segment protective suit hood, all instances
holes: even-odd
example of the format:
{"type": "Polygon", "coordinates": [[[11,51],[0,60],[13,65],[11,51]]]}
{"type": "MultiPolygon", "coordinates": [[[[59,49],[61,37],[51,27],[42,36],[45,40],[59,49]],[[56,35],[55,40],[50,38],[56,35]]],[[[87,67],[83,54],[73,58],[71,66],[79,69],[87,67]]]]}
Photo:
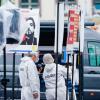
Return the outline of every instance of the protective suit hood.
{"type": "Polygon", "coordinates": [[[32,60],[30,57],[26,56],[20,59],[22,60],[20,61],[25,62],[29,60],[32,60]]]}
{"type": "Polygon", "coordinates": [[[51,70],[55,67],[55,63],[50,63],[52,64],[46,64],[45,69],[47,72],[53,71],[51,70]]]}

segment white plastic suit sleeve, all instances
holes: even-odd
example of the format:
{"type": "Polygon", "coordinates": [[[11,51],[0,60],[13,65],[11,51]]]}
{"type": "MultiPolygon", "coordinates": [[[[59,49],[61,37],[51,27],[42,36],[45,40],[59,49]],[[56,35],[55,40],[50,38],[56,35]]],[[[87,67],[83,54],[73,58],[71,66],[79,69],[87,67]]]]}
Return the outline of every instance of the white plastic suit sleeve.
{"type": "MultiPolygon", "coordinates": [[[[62,74],[63,74],[66,79],[67,77],[67,68],[64,67],[66,66],[60,66],[62,74]]],[[[71,72],[71,67],[69,67],[69,71],[68,74],[69,72],[68,77],[69,78],[71,79],[72,71],[71,72]]]]}
{"type": "Polygon", "coordinates": [[[33,92],[38,92],[39,90],[39,86],[40,88],[39,83],[40,85],[38,73],[36,67],[36,65],[32,63],[31,63],[27,66],[31,68],[28,68],[28,75],[30,86],[33,92]]]}

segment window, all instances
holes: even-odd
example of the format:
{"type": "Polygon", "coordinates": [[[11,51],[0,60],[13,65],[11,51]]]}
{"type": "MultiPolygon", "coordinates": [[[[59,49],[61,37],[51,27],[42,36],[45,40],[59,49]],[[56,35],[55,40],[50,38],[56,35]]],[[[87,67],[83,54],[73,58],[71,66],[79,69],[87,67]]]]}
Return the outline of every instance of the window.
{"type": "Polygon", "coordinates": [[[24,8],[33,7],[31,8],[36,7],[40,4],[38,4],[38,0],[21,0],[20,5],[20,7],[24,8]]]}
{"type": "Polygon", "coordinates": [[[96,3],[95,6],[96,9],[100,10],[100,3],[96,3]]]}
{"type": "Polygon", "coordinates": [[[100,43],[94,42],[88,42],[88,50],[89,58],[89,62],[90,66],[100,66],[100,43]]]}
{"type": "Polygon", "coordinates": [[[76,0],[66,0],[66,3],[70,5],[75,4],[76,5],[77,4],[76,0]]]}
{"type": "Polygon", "coordinates": [[[74,2],[76,0],[67,0],[70,2],[74,2]]]}
{"type": "Polygon", "coordinates": [[[39,0],[32,0],[32,2],[37,2],[39,0]]]}
{"type": "MultiPolygon", "coordinates": [[[[55,30],[55,23],[53,22],[41,22],[41,23],[40,27],[41,25],[40,32],[41,32],[40,35],[39,46],[54,46],[55,30]]],[[[65,23],[64,34],[63,46],[66,46],[66,41],[67,33],[66,35],[67,31],[67,23],[65,23]]]]}
{"type": "Polygon", "coordinates": [[[100,44],[96,46],[97,59],[97,66],[100,66],[100,44]]]}
{"type": "Polygon", "coordinates": [[[22,0],[23,3],[28,3],[28,0],[22,0]]]}
{"type": "Polygon", "coordinates": [[[89,57],[89,61],[91,66],[96,66],[96,61],[95,50],[95,46],[91,44],[89,44],[88,47],[89,57]]]}
{"type": "Polygon", "coordinates": [[[39,45],[42,46],[53,46],[54,44],[54,32],[55,32],[54,28],[40,28],[40,33],[41,31],[40,36],[39,45]],[[47,41],[47,39],[48,39],[48,40],[47,41]]]}
{"type": "Polygon", "coordinates": [[[100,10],[100,0],[94,0],[93,2],[96,9],[99,10],[100,10]]]}

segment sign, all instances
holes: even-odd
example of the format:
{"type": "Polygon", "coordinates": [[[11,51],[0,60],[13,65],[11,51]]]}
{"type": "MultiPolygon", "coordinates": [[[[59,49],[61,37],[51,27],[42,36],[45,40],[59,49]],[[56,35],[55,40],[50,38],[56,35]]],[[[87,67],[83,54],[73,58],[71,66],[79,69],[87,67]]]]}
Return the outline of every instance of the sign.
{"type": "Polygon", "coordinates": [[[79,48],[79,32],[80,18],[80,10],[78,9],[74,9],[76,8],[72,9],[72,7],[70,10],[69,8],[69,13],[67,14],[69,14],[68,18],[69,16],[68,21],[69,25],[68,26],[68,30],[67,43],[67,51],[69,51],[78,50],[79,48]]]}
{"type": "Polygon", "coordinates": [[[13,49],[9,49],[10,51],[19,52],[34,52],[38,50],[39,36],[40,30],[40,26],[39,13],[39,9],[32,9],[34,10],[26,9],[20,9],[20,40],[17,46],[16,44],[16,47],[11,48],[13,49]]]}

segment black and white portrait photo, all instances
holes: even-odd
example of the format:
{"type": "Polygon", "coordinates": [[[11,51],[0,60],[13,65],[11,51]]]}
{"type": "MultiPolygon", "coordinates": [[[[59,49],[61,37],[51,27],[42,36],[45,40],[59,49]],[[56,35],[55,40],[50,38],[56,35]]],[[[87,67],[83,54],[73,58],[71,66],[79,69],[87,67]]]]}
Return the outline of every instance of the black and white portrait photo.
{"type": "Polygon", "coordinates": [[[35,28],[36,26],[33,18],[31,17],[30,17],[26,19],[27,27],[28,27],[25,34],[24,34],[21,44],[24,45],[37,45],[37,39],[34,35],[35,28]]]}
{"type": "Polygon", "coordinates": [[[31,10],[32,9],[26,9],[22,8],[21,10],[20,8],[20,17],[18,13],[19,12],[14,11],[13,14],[14,12],[14,16],[12,18],[11,22],[14,22],[10,24],[10,34],[16,33],[20,34],[20,38],[17,46],[17,43],[16,46],[8,50],[12,51],[21,52],[21,53],[24,52],[33,52],[38,50],[39,37],[40,31],[40,26],[39,13],[39,9],[35,9],[31,10]],[[19,20],[20,18],[20,22],[19,20]],[[19,31],[20,29],[20,33],[19,31]],[[16,26],[13,26],[14,25],[16,26]]]}

